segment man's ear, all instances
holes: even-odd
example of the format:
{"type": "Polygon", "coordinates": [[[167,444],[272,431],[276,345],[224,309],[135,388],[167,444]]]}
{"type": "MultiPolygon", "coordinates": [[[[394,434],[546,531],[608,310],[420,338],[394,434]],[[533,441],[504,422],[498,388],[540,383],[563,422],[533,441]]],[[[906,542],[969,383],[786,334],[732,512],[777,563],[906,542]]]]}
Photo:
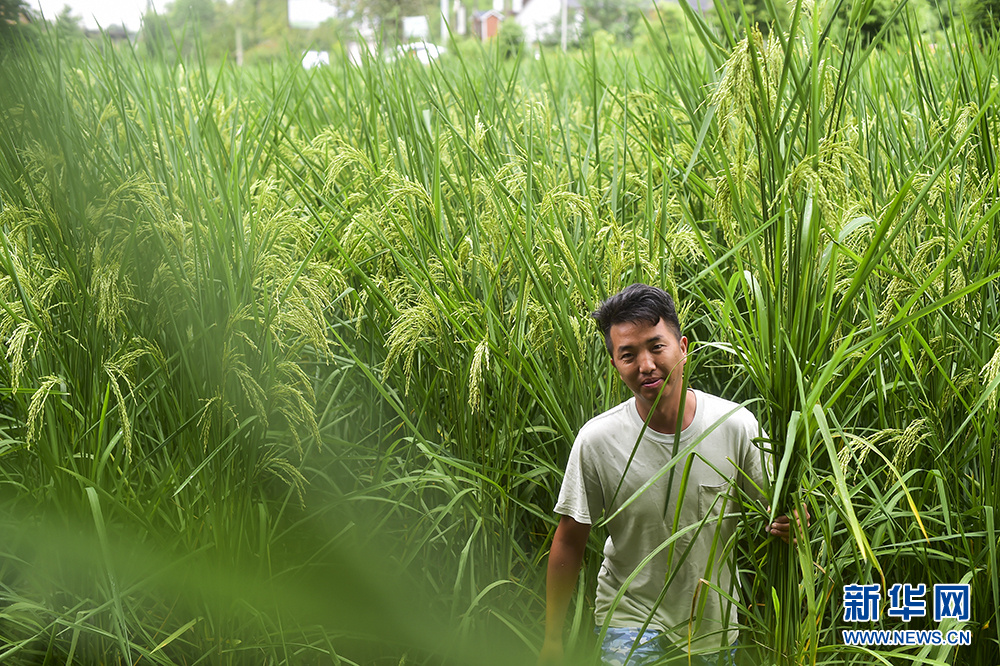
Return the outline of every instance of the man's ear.
{"type": "Polygon", "coordinates": [[[679,340],[679,346],[681,350],[685,357],[687,356],[688,346],[688,339],[682,335],[679,340]]]}

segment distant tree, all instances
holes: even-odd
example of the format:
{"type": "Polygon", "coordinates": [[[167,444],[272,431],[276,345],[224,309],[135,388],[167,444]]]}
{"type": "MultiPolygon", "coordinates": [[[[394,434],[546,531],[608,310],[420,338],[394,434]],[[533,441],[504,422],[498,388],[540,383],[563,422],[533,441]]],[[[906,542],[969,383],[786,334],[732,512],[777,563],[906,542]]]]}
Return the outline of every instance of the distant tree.
{"type": "MultiPolygon", "coordinates": [[[[715,6],[714,13],[726,11],[731,23],[744,29],[740,32],[745,33],[743,16],[745,11],[747,19],[765,35],[769,34],[772,25],[776,20],[787,27],[794,6],[794,2],[789,3],[784,0],[774,0],[770,3],[775,12],[769,10],[767,0],[715,0],[715,6]]],[[[716,21],[720,20],[717,16],[716,21]]]]}
{"type": "Polygon", "coordinates": [[[589,38],[595,30],[603,30],[614,36],[617,42],[630,42],[638,35],[643,11],[650,3],[645,0],[581,0],[581,5],[584,11],[586,19],[584,26],[584,38],[589,38]]]}
{"type": "Polygon", "coordinates": [[[166,6],[166,14],[148,13],[143,16],[141,39],[151,55],[171,59],[177,55],[175,48],[179,47],[181,55],[186,57],[193,53],[200,36],[202,44],[213,44],[215,40],[209,37],[216,27],[216,9],[212,0],[176,0],[166,6]]]}
{"type": "Polygon", "coordinates": [[[26,3],[21,0],[0,0],[0,46],[4,45],[9,42],[16,32],[20,30],[21,26],[21,17],[27,14],[28,11],[26,3]]]}
{"type": "Polygon", "coordinates": [[[169,6],[169,15],[179,23],[191,26],[206,27],[210,28],[214,26],[216,15],[216,8],[213,0],[175,0],[169,6]]]}
{"type": "Polygon", "coordinates": [[[402,18],[406,16],[421,15],[427,15],[427,3],[422,0],[360,0],[360,16],[365,16],[380,28],[381,39],[389,43],[399,42],[402,38],[402,18]]]}
{"type": "Polygon", "coordinates": [[[176,56],[175,39],[179,44],[181,57],[190,56],[198,40],[205,55],[211,58],[232,57],[236,49],[238,31],[247,61],[260,61],[284,55],[288,48],[295,50],[312,46],[331,47],[345,36],[351,38],[356,34],[357,21],[364,17],[382,29],[382,38],[388,42],[397,42],[401,37],[402,17],[414,15],[434,15],[440,0],[329,0],[336,3],[344,18],[312,31],[292,30],[288,24],[288,0],[173,0],[162,14],[151,13],[144,16],[140,39],[149,53],[170,59],[176,56]]]}
{"type": "Polygon", "coordinates": [[[143,15],[140,36],[140,40],[149,55],[158,58],[170,58],[173,53],[173,40],[171,34],[170,21],[166,15],[151,12],[143,15]]]}
{"type": "MultiPolygon", "coordinates": [[[[868,44],[879,34],[893,16],[898,0],[874,0],[871,5],[871,10],[859,26],[863,43],[868,44]]],[[[904,28],[899,20],[887,30],[887,37],[893,37],[902,34],[904,28]]],[[[845,12],[854,12],[859,2],[867,4],[867,0],[856,0],[845,7],[845,12]]]]}
{"type": "Polygon", "coordinates": [[[649,15],[649,31],[644,25],[639,27],[639,31],[633,42],[633,49],[637,51],[648,51],[654,48],[653,44],[658,43],[659,47],[669,48],[673,40],[678,39],[686,35],[694,37],[695,32],[679,4],[671,2],[657,3],[656,10],[649,15]]]}
{"type": "Polygon", "coordinates": [[[5,27],[17,23],[21,13],[25,8],[25,4],[19,0],[0,0],[0,25],[5,27]]]}
{"type": "Polygon", "coordinates": [[[350,41],[355,38],[349,19],[341,18],[337,19],[328,19],[316,28],[305,33],[302,38],[306,45],[311,45],[322,50],[328,50],[350,41]]]}
{"type": "Polygon", "coordinates": [[[524,30],[520,24],[513,20],[506,20],[501,23],[497,36],[498,45],[505,59],[518,58],[522,56],[524,43],[524,30]]]}
{"type": "Polygon", "coordinates": [[[150,54],[169,59],[176,57],[178,48],[182,57],[189,57],[198,45],[208,57],[215,59],[227,56],[235,47],[235,30],[230,6],[223,0],[176,0],[167,5],[165,14],[149,13],[144,15],[140,38],[150,54]]]}
{"type": "Polygon", "coordinates": [[[55,29],[60,36],[65,39],[81,39],[85,34],[80,17],[73,15],[71,9],[68,5],[64,5],[64,7],[56,17],[54,24],[55,29]]]}
{"type": "Polygon", "coordinates": [[[950,26],[953,20],[960,19],[963,8],[963,4],[962,0],[927,0],[927,11],[937,28],[946,28],[950,26]]]}
{"type": "Polygon", "coordinates": [[[906,21],[911,21],[911,27],[920,33],[940,26],[938,19],[926,0],[905,0],[905,7],[896,14],[897,8],[902,0],[875,0],[871,3],[869,13],[863,17],[854,15],[855,7],[860,3],[867,7],[869,0],[855,0],[843,8],[838,18],[842,29],[851,21],[862,21],[854,28],[860,31],[862,44],[870,44],[884,29],[883,40],[892,41],[906,38],[906,21]]]}
{"type": "Polygon", "coordinates": [[[987,34],[995,34],[1000,26],[1000,0],[963,0],[962,5],[962,11],[968,18],[971,25],[982,30],[987,34]]]}
{"type": "Polygon", "coordinates": [[[281,41],[288,37],[289,33],[288,18],[288,7],[287,0],[250,0],[252,11],[249,17],[251,21],[251,39],[255,42],[261,42],[271,40],[277,40],[281,41]]]}

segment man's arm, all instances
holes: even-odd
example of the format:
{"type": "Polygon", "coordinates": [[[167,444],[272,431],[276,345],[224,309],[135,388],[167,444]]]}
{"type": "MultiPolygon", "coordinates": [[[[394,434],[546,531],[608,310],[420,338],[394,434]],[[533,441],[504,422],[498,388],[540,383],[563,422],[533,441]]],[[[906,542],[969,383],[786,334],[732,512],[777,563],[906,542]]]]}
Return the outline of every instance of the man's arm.
{"type": "Polygon", "coordinates": [[[591,528],[589,524],[580,523],[568,516],[562,516],[556,530],[550,552],[547,573],[545,638],[539,658],[539,665],[553,665],[562,663],[563,651],[562,631],[566,613],[578,578],[591,528]]]}

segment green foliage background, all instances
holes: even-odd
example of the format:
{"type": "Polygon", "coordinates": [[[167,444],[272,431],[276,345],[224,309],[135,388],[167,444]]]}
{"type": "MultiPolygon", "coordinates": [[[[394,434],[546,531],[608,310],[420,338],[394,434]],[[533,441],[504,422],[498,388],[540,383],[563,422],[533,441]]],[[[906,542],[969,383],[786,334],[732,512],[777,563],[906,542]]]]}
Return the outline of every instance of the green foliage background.
{"type": "MultiPolygon", "coordinates": [[[[0,150],[0,336],[6,345],[0,368],[0,658],[11,663],[530,663],[541,639],[545,556],[561,472],[575,433],[587,419],[625,397],[588,313],[604,298],[634,280],[659,284],[676,294],[693,348],[691,382],[751,407],[775,442],[774,511],[805,502],[816,520],[795,551],[758,537],[767,508],[747,503],[737,548],[744,584],[740,659],[747,663],[994,663],[997,659],[996,413],[999,387],[996,44],[958,25],[931,49],[913,18],[896,11],[905,42],[864,34],[869,10],[799,5],[766,33],[712,26],[689,12],[690,30],[679,34],[654,23],[642,53],[608,48],[514,60],[487,49],[434,64],[337,61],[326,69],[210,65],[203,48],[157,60],[130,48],[70,49],[58,40],[3,56],[0,150]],[[841,645],[841,586],[855,582],[972,583],[972,646],[868,650],[841,645]]],[[[601,546],[597,530],[567,632],[582,662],[591,638],[588,600],[601,546]]]]}

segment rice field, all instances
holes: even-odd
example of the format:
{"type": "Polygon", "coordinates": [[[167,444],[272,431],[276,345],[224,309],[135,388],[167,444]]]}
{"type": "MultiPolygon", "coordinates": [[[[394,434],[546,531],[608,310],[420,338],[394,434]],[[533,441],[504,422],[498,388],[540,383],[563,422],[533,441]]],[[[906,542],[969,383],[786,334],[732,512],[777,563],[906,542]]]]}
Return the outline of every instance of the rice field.
{"type": "MultiPolygon", "coordinates": [[[[804,502],[815,519],[795,550],[759,538],[768,508],[746,504],[737,549],[743,588],[739,664],[994,664],[1000,661],[996,450],[1000,379],[1000,201],[997,178],[998,43],[955,21],[931,44],[902,7],[895,20],[905,39],[863,39],[864,7],[838,25],[833,8],[799,1],[767,34],[690,15],[683,32],[650,21],[643,49],[587,48],[510,58],[495,48],[461,49],[431,66],[376,59],[306,71],[296,62],[245,69],[203,58],[151,61],[139,48],[74,46],[53,38],[0,55],[0,395],[0,662],[15,664],[533,664],[543,635],[545,559],[556,521],[552,510],[571,443],[583,422],[627,397],[589,314],[602,299],[635,281],[660,285],[675,295],[691,346],[690,383],[749,406],[777,449],[772,514],[804,502]],[[844,622],[843,585],[899,583],[971,585],[970,620],[844,622]],[[971,645],[847,647],[842,629],[932,629],[970,630],[971,645]]],[[[567,623],[573,663],[590,663],[593,587],[603,540],[596,530],[567,623]]]]}

